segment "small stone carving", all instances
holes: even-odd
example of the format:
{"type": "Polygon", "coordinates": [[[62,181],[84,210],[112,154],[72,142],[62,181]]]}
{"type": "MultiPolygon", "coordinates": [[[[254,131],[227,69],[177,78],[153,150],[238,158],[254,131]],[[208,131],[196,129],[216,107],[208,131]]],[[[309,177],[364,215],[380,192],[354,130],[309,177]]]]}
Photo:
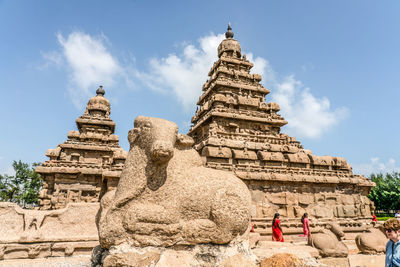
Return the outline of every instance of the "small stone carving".
{"type": "Polygon", "coordinates": [[[329,223],[318,233],[313,233],[310,237],[308,243],[310,245],[318,250],[321,257],[348,257],[348,249],[346,245],[341,241],[344,236],[344,233],[340,227],[337,223],[329,223]]]}
{"type": "Polygon", "coordinates": [[[372,228],[369,229],[369,232],[360,234],[356,236],[355,241],[357,246],[361,253],[366,254],[371,254],[384,253],[386,249],[386,245],[388,240],[384,232],[384,229],[382,225],[379,225],[379,226],[372,228]]]}
{"type": "Polygon", "coordinates": [[[138,247],[153,246],[171,246],[180,244],[189,245],[204,243],[224,244],[228,243],[236,237],[243,235],[248,227],[250,218],[250,194],[244,183],[230,172],[221,171],[203,167],[200,155],[192,148],[193,140],[188,136],[179,134],[176,124],[165,120],[139,116],[134,123],[135,128],[130,131],[128,137],[131,147],[115,195],[111,192],[105,196],[101,202],[101,209],[98,220],[100,242],[103,248],[109,248],[114,245],[126,244],[138,247]]]}

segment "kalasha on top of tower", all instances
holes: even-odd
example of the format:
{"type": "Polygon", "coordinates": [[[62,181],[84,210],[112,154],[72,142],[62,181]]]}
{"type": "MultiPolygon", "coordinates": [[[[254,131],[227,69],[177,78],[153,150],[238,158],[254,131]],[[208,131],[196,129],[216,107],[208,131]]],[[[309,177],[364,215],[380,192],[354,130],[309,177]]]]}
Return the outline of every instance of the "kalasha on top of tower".
{"type": "Polygon", "coordinates": [[[228,26],[227,31],[225,34],[226,39],[223,40],[220,44],[218,48],[218,57],[221,57],[222,55],[236,58],[240,58],[241,56],[241,48],[239,43],[237,40],[233,39],[234,34],[231,27],[230,23],[228,23],[228,26]]]}
{"type": "Polygon", "coordinates": [[[104,97],[105,91],[101,85],[96,91],[96,96],[92,97],[88,102],[84,113],[81,117],[76,120],[77,126],[79,130],[86,124],[94,122],[102,124],[110,129],[110,134],[114,133],[115,123],[110,119],[110,115],[111,109],[109,100],[104,97]]]}
{"type": "Polygon", "coordinates": [[[108,100],[104,97],[105,91],[101,85],[100,85],[98,89],[96,91],[96,96],[92,97],[88,102],[86,109],[85,114],[94,117],[100,117],[109,118],[110,113],[111,111],[110,104],[109,100],[108,100]]]}

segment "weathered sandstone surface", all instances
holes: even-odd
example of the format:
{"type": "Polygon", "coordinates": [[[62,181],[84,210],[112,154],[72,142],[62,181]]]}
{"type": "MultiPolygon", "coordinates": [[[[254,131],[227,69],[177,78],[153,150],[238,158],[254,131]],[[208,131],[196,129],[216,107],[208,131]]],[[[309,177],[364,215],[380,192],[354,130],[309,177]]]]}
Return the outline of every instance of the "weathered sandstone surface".
{"type": "MultiPolygon", "coordinates": [[[[204,244],[212,244],[209,249],[220,253],[235,239],[243,240],[250,223],[250,194],[245,184],[232,173],[204,167],[198,153],[192,148],[193,140],[188,136],[179,134],[176,124],[165,120],[139,116],[134,123],[135,128],[130,131],[128,137],[131,146],[116,192],[111,191],[104,196],[101,202],[101,208],[98,215],[98,223],[100,244],[110,254],[104,260],[105,264],[112,260],[124,261],[121,257],[131,258],[135,250],[148,250],[153,247],[158,247],[171,253],[167,248],[183,246],[190,246],[204,244]],[[113,251],[129,251],[128,254],[113,251]]],[[[205,246],[196,246],[192,249],[202,251],[205,246]]],[[[222,260],[224,254],[215,257],[222,260]]],[[[235,248],[243,244],[239,242],[235,248]]]]}

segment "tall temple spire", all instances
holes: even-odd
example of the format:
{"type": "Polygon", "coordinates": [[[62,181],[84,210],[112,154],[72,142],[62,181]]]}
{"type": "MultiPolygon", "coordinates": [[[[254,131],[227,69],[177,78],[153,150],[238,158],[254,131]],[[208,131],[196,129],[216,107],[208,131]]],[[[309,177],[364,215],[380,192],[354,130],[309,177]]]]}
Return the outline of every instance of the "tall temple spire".
{"type": "Polygon", "coordinates": [[[233,34],[230,22],[228,22],[227,33],[226,31],[225,36],[228,40],[229,39],[234,37],[234,32],[233,34]]]}
{"type": "Polygon", "coordinates": [[[250,72],[254,64],[241,55],[241,48],[238,40],[233,38],[232,28],[229,23],[226,38],[218,45],[218,58],[209,71],[209,78],[202,87],[203,92],[197,103],[198,107],[192,119],[193,124],[188,134],[194,139],[194,147],[202,156],[207,167],[232,171],[248,185],[253,198],[252,209],[255,218],[263,218],[255,224],[260,229],[264,229],[277,209],[283,217],[291,218],[300,217],[305,211],[317,218],[331,219],[336,218],[346,224],[345,220],[352,218],[357,223],[361,220],[368,221],[373,204],[367,197],[374,183],[362,176],[353,175],[351,167],[342,157],[318,156],[305,149],[295,138],[281,132],[281,127],[288,123],[279,113],[280,106],[273,102],[266,103],[265,98],[270,91],[261,84],[261,75],[250,72]]]}

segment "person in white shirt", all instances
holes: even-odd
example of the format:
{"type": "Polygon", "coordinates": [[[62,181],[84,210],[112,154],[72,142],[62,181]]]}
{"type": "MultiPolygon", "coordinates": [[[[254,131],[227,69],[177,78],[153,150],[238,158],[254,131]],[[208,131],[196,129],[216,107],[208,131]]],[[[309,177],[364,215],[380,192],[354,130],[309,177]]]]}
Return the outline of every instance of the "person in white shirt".
{"type": "Polygon", "coordinates": [[[400,210],[398,210],[395,214],[395,219],[396,217],[399,221],[400,219],[400,210]]]}

